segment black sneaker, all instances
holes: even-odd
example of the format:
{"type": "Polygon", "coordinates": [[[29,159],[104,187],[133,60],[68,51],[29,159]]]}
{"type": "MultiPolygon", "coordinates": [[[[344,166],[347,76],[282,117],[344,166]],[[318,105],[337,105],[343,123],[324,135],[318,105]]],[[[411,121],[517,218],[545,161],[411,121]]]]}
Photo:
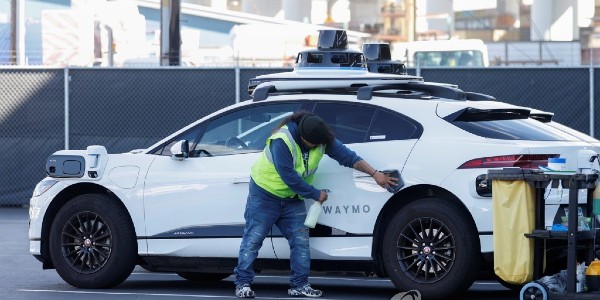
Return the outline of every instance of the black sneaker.
{"type": "Polygon", "coordinates": [[[235,295],[239,298],[253,298],[255,297],[255,293],[256,292],[252,291],[250,284],[244,284],[236,286],[235,293],[235,295]]]}
{"type": "Polygon", "coordinates": [[[322,296],[322,291],[320,290],[314,289],[309,285],[311,284],[307,284],[301,287],[289,288],[288,291],[288,295],[297,297],[295,296],[302,297],[300,296],[308,297],[317,298],[322,296]]]}

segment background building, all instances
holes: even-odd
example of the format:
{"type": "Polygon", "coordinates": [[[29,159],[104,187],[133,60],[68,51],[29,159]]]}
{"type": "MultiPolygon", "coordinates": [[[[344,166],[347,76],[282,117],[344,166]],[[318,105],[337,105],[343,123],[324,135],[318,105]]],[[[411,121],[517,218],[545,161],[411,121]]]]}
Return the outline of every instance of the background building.
{"type": "MultiPolygon", "coordinates": [[[[302,33],[299,41],[284,41],[279,36],[303,26],[316,33],[320,25],[351,30],[351,36],[358,47],[363,41],[404,42],[446,39],[482,39],[488,47],[490,65],[575,65],[588,64],[592,55],[600,62],[600,30],[596,7],[600,6],[600,0],[324,0],[181,0],[182,6],[180,22],[184,61],[191,65],[240,60],[233,30],[236,25],[268,25],[275,28],[280,25],[280,33],[256,35],[256,44],[270,45],[268,49],[285,48],[284,52],[273,59],[285,62],[305,39],[307,48],[314,39],[302,33]],[[274,40],[281,40],[276,46],[274,40]]],[[[155,0],[0,0],[0,64],[55,65],[130,65],[134,62],[153,64],[160,39],[160,2],[155,0]],[[18,21],[11,8],[15,2],[22,6],[22,18],[18,21]],[[14,18],[17,25],[17,33],[11,28],[14,18]],[[11,43],[17,43],[17,51],[11,51],[11,43]],[[10,40],[17,34],[17,42],[10,40]],[[16,61],[15,56],[23,58],[16,61]]],[[[257,53],[257,60],[263,59],[264,53],[257,53]]]]}

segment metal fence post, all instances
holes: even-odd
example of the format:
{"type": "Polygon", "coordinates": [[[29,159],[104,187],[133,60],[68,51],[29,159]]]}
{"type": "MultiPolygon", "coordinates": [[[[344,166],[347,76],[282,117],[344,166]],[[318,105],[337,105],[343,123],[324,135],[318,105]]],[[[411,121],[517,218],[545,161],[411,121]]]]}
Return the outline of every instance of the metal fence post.
{"type": "Polygon", "coordinates": [[[65,66],[64,73],[64,140],[65,144],[64,145],[64,149],[67,150],[69,149],[69,79],[70,77],[69,72],[69,68],[65,66]]]}
{"type": "Polygon", "coordinates": [[[236,104],[240,102],[240,71],[239,60],[238,60],[234,69],[235,73],[235,102],[236,104]]]}

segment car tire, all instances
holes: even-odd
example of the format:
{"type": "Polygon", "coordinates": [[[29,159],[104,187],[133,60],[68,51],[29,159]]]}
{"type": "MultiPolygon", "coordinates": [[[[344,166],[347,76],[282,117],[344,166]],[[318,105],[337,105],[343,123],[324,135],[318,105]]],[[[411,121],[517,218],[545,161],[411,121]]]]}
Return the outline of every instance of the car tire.
{"type": "Polygon", "coordinates": [[[114,199],[106,195],[94,194],[84,194],[76,197],[66,203],[58,212],[52,223],[49,240],[50,255],[53,263],[58,273],[66,282],[75,287],[82,288],[110,288],[123,282],[131,273],[135,267],[137,256],[137,244],[135,232],[130,218],[125,209],[114,199]]]}
{"type": "Polygon", "coordinates": [[[408,204],[395,214],[388,225],[384,235],[382,254],[385,267],[390,278],[396,287],[402,291],[418,290],[422,295],[424,299],[438,299],[467,290],[474,281],[479,270],[481,252],[478,234],[475,225],[467,211],[444,199],[430,198],[416,201],[408,204]]]}
{"type": "Polygon", "coordinates": [[[179,272],[178,275],[183,278],[190,281],[199,282],[213,282],[220,281],[230,276],[232,274],[228,273],[209,273],[187,272],[179,272]]]}

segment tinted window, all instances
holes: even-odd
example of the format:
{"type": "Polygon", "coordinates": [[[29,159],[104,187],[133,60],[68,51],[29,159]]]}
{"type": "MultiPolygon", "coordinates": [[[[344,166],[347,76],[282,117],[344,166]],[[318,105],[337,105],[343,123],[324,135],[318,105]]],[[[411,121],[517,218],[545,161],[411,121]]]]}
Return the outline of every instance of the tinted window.
{"type": "Polygon", "coordinates": [[[366,141],[367,134],[375,111],[373,107],[334,103],[318,103],[314,112],[314,113],[322,118],[331,128],[336,138],[345,144],[357,143],[361,143],[366,141]]]}
{"type": "Polygon", "coordinates": [[[371,133],[369,134],[368,141],[398,140],[415,139],[419,137],[422,132],[422,128],[418,123],[403,116],[386,111],[380,110],[377,114],[372,126],[371,133]]]}
{"type": "Polygon", "coordinates": [[[168,142],[162,146],[155,149],[149,154],[154,154],[166,156],[170,156],[171,152],[170,150],[173,145],[178,141],[183,140],[188,140],[189,145],[193,145],[200,133],[202,128],[201,124],[194,127],[179,135],[175,138],[168,142]]]}
{"type": "Polygon", "coordinates": [[[173,144],[180,140],[187,139],[190,146],[190,157],[227,155],[231,154],[262,151],[266,143],[266,139],[270,136],[273,129],[280,123],[281,119],[297,110],[301,108],[301,103],[288,103],[284,104],[277,104],[253,106],[232,112],[223,114],[206,122],[201,123],[163,145],[150,153],[167,156],[171,155],[170,149],[173,144]],[[198,137],[203,131],[204,133],[198,142],[198,137]]]}
{"type": "Polygon", "coordinates": [[[569,127],[564,125],[557,122],[552,121],[548,123],[544,123],[552,127],[565,132],[572,135],[580,140],[592,143],[600,143],[600,141],[586,134],[569,127]]]}
{"type": "Polygon", "coordinates": [[[266,140],[271,134],[273,130],[286,116],[290,115],[301,107],[301,103],[288,103],[284,104],[277,104],[253,106],[222,115],[209,121],[205,131],[197,144],[193,146],[190,156],[200,156],[204,155],[215,156],[245,153],[262,151],[266,145],[266,140]]]}
{"type": "Polygon", "coordinates": [[[474,121],[470,122],[464,121],[453,121],[451,123],[460,128],[476,135],[488,138],[510,140],[525,140],[548,141],[572,141],[577,139],[567,133],[551,127],[541,122],[531,119],[506,119],[504,120],[494,120],[474,121]]]}

